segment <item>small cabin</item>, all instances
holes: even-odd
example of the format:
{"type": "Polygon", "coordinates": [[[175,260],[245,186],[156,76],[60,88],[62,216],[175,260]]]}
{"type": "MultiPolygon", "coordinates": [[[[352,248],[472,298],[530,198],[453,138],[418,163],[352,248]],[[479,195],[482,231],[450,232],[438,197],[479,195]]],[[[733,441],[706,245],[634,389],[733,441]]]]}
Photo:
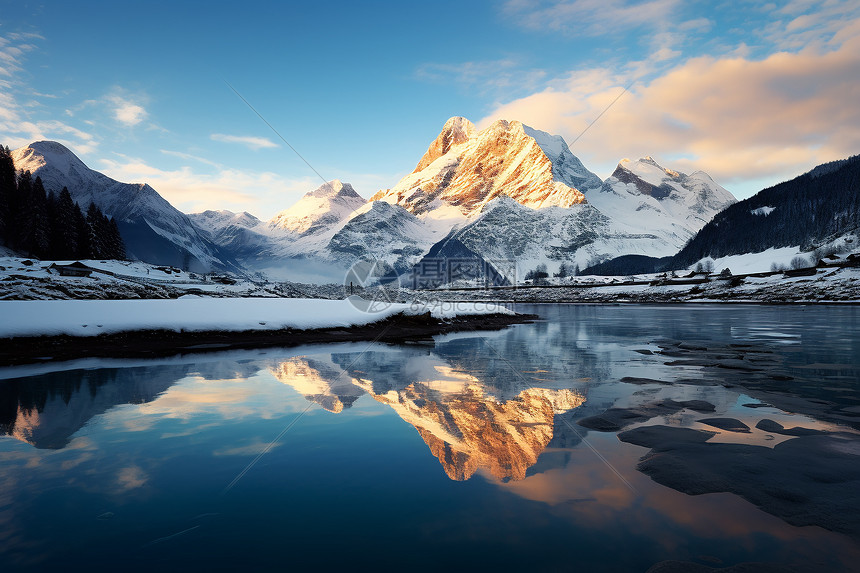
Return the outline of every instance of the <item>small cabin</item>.
{"type": "Polygon", "coordinates": [[[61,276],[82,277],[89,277],[92,272],[96,270],[78,261],[67,265],[61,265],[54,263],[47,268],[56,270],[61,276]]]}

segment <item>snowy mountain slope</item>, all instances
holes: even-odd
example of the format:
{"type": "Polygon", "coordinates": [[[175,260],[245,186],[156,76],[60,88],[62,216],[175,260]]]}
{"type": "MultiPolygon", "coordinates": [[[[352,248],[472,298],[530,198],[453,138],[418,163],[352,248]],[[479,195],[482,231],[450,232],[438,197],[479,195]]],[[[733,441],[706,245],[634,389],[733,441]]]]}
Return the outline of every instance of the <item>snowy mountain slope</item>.
{"type": "Polygon", "coordinates": [[[259,253],[271,250],[272,239],[266,232],[266,224],[248,212],[236,213],[225,210],[216,211],[212,210],[187,215],[193,224],[213,242],[236,259],[253,258],[259,253]]]}
{"type": "Polygon", "coordinates": [[[715,215],[737,201],[732,194],[712,180],[706,173],[699,171],[689,175],[662,167],[649,156],[634,162],[624,158],[613,173],[598,190],[590,190],[586,195],[587,201],[617,222],[628,228],[659,235],[666,240],[671,252],[645,253],[654,256],[666,256],[674,253],[715,215]]]}
{"type": "Polygon", "coordinates": [[[31,172],[33,177],[40,176],[47,191],[58,192],[66,186],[74,199],[84,210],[91,201],[99,206],[104,213],[118,222],[129,256],[154,263],[184,266],[203,271],[216,267],[233,267],[232,262],[223,258],[216,247],[192,225],[188,216],[180,212],[148,185],[122,183],[89,168],[71,151],[58,142],[40,141],[12,152],[15,168],[31,172]]]}
{"type": "Polygon", "coordinates": [[[289,277],[291,272],[314,277],[326,276],[324,280],[341,280],[349,266],[360,260],[377,259],[400,271],[407,269],[452,227],[451,221],[459,222],[464,219],[444,209],[422,219],[398,206],[383,202],[368,203],[348,184],[335,179],[308,193],[293,206],[283,211],[266,223],[246,213],[238,214],[227,211],[211,211],[190,215],[194,223],[218,245],[226,250],[248,267],[265,271],[272,276],[289,277]]]}
{"type": "Polygon", "coordinates": [[[471,138],[475,132],[475,126],[468,120],[462,117],[451,117],[444,125],[442,130],[419,161],[413,173],[417,173],[423,170],[441,156],[447,154],[451,147],[467,142],[471,138]]]}
{"type": "Polygon", "coordinates": [[[381,201],[376,201],[371,204],[370,209],[352,218],[332,236],[325,248],[327,256],[348,266],[358,260],[375,259],[382,261],[393,267],[398,274],[404,273],[440,238],[434,230],[426,225],[417,217],[402,207],[381,201]]]}
{"type": "Polygon", "coordinates": [[[314,234],[342,221],[347,218],[355,211],[367,203],[354,189],[349,183],[344,183],[336,179],[323,185],[302,197],[296,204],[278,214],[268,222],[270,227],[286,230],[301,235],[314,234]]]}
{"type": "Polygon", "coordinates": [[[571,269],[576,265],[582,268],[622,255],[635,254],[662,257],[674,255],[714,214],[735,201],[734,197],[704,173],[697,172],[689,176],[663,168],[648,157],[638,162],[623,161],[612,176],[599,188],[591,188],[586,191],[587,204],[533,209],[506,197],[500,197],[488,204],[478,216],[452,236],[500,269],[516,267],[516,276],[507,275],[510,280],[522,279],[527,271],[545,263],[551,273],[564,261],[571,269]]]}
{"type": "Polygon", "coordinates": [[[611,246],[606,246],[607,238],[612,236],[609,218],[588,204],[576,205],[570,208],[554,207],[542,209],[532,209],[506,197],[500,197],[488,204],[478,218],[453,233],[452,237],[483,258],[511,281],[523,278],[526,272],[541,263],[547,264],[550,270],[555,270],[563,261],[584,267],[589,260],[603,256],[611,246]]]}
{"type": "Polygon", "coordinates": [[[707,256],[716,258],[762,252],[772,248],[800,247],[808,251],[856,234],[860,228],[860,155],[822,165],[793,179],[762,190],[755,195],[725,209],[715,216],[673,259],[674,268],[683,268],[707,256]]]}
{"type": "Polygon", "coordinates": [[[478,133],[467,119],[456,117],[448,120],[439,135],[419,162],[416,170],[391,189],[377,193],[370,200],[380,200],[399,205],[416,214],[422,214],[446,204],[456,206],[465,216],[474,216],[490,201],[505,194],[524,205],[534,208],[557,206],[567,207],[584,201],[580,189],[601,186],[599,178],[586,169],[570,151],[562,139],[528,127],[517,121],[499,120],[478,133]]]}
{"type": "Polygon", "coordinates": [[[238,214],[228,211],[208,211],[190,215],[192,221],[218,245],[226,249],[244,262],[253,265],[254,260],[315,256],[327,258],[326,247],[334,235],[352,218],[369,210],[371,205],[357,193],[349,183],[333,180],[306,194],[294,205],[280,212],[268,221],[263,221],[247,213],[238,214]]]}

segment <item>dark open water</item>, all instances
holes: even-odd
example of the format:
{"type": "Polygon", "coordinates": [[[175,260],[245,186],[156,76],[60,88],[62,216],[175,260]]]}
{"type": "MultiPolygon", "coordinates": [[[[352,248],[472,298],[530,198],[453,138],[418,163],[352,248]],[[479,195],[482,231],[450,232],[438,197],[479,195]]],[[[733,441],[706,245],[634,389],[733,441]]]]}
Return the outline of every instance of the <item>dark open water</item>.
{"type": "Polygon", "coordinates": [[[615,432],[590,431],[575,422],[613,407],[626,407],[666,398],[708,401],[716,412],[705,414],[685,409],[638,423],[705,429],[697,420],[709,416],[736,417],[753,428],[748,435],[722,431],[713,440],[772,447],[788,438],[754,429],[759,419],[838,432],[860,464],[856,429],[860,420],[860,315],[859,307],[673,306],[546,306],[519,307],[546,320],[497,332],[445,336],[431,344],[400,346],[361,343],[190,356],[151,361],[100,361],[0,370],[0,565],[0,570],[350,570],[369,567],[405,570],[524,570],[641,571],[670,558],[718,568],[756,560],[813,570],[850,570],[860,563],[860,540],[855,533],[792,525],[732,492],[691,496],[654,482],[635,467],[648,448],[620,442],[615,432]],[[748,377],[750,388],[743,387],[744,372],[720,367],[668,364],[674,358],[655,354],[666,341],[694,341],[701,347],[744,343],[768,353],[768,376],[748,377]],[[791,402],[793,414],[777,407],[747,408],[744,403],[766,402],[768,395],[791,402]],[[621,383],[624,377],[652,378],[669,384],[621,383]]]}

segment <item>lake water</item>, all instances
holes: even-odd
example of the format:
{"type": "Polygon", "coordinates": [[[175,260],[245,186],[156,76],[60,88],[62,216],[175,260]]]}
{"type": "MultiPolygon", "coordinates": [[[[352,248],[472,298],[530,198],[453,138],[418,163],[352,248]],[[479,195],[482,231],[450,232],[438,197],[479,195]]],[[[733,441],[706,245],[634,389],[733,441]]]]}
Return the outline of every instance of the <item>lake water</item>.
{"type": "MultiPolygon", "coordinates": [[[[132,571],[292,569],[524,570],[641,571],[669,559],[720,568],[751,561],[797,566],[802,570],[850,570],[860,564],[860,537],[852,524],[839,525],[839,506],[815,505],[818,525],[793,525],[794,519],[756,501],[755,493],[720,492],[691,495],[653,480],[636,466],[650,448],[621,441],[617,431],[596,431],[576,423],[612,408],[634,408],[664,400],[700,400],[713,405],[712,413],[677,407],[626,426],[656,425],[717,431],[707,446],[743,444],[756,453],[796,438],[754,428],[761,419],[828,432],[860,467],[860,311],[859,307],[535,305],[517,309],[541,315],[542,321],[494,332],[448,335],[427,343],[400,346],[360,343],[205,354],[147,361],[98,360],[0,369],[0,570],[113,570],[132,571]],[[766,366],[746,370],[733,356],[700,359],[715,348],[748,350],[745,361],[766,366]],[[719,430],[697,420],[732,417],[752,428],[744,433],[719,430]]],[[[803,491],[799,509],[818,503],[818,487],[803,491]]],[[[777,478],[761,480],[763,491],[777,478]]]]}

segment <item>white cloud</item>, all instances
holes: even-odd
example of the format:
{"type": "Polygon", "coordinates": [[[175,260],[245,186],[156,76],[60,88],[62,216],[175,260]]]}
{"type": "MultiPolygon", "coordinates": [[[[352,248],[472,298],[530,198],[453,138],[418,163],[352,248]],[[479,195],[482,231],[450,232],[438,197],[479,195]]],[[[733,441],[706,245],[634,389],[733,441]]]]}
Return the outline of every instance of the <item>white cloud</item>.
{"type": "MultiPolygon", "coordinates": [[[[677,65],[649,81],[635,84],[581,139],[572,151],[591,164],[612,165],[621,157],[654,155],[672,160],[671,166],[686,170],[703,169],[731,189],[731,183],[767,177],[777,180],[791,177],[819,163],[856,154],[860,149],[860,108],[853,104],[860,98],[860,33],[850,38],[843,33],[844,41],[838,48],[829,50],[805,50],[798,53],[779,52],[757,61],[739,55],[693,58],[677,65]]],[[[631,74],[614,74],[598,69],[573,73],[536,93],[499,106],[479,123],[484,126],[496,118],[518,119],[534,127],[557,133],[572,142],[610,103],[631,79],[631,74]]],[[[857,23],[848,21],[841,30],[854,29],[857,23]]]]}
{"type": "Polygon", "coordinates": [[[148,114],[143,106],[117,94],[107,96],[106,101],[113,106],[114,119],[127,126],[134,126],[140,123],[147,118],[148,114]]]}
{"type": "Polygon", "coordinates": [[[251,136],[240,136],[214,133],[209,137],[214,141],[229,143],[237,143],[245,146],[253,150],[257,150],[263,148],[274,148],[279,146],[267,138],[251,136]]]}
{"type": "Polygon", "coordinates": [[[164,154],[191,161],[200,162],[212,168],[205,172],[186,164],[174,169],[162,169],[151,165],[142,159],[119,155],[117,159],[101,159],[99,166],[93,166],[109,176],[123,182],[147,183],[179,210],[189,213],[212,209],[217,210],[248,211],[262,219],[268,219],[277,212],[292,205],[303,195],[319,186],[320,182],[312,177],[288,179],[272,172],[237,169],[220,165],[211,161],[180,152],[161,150],[164,154]]]}

